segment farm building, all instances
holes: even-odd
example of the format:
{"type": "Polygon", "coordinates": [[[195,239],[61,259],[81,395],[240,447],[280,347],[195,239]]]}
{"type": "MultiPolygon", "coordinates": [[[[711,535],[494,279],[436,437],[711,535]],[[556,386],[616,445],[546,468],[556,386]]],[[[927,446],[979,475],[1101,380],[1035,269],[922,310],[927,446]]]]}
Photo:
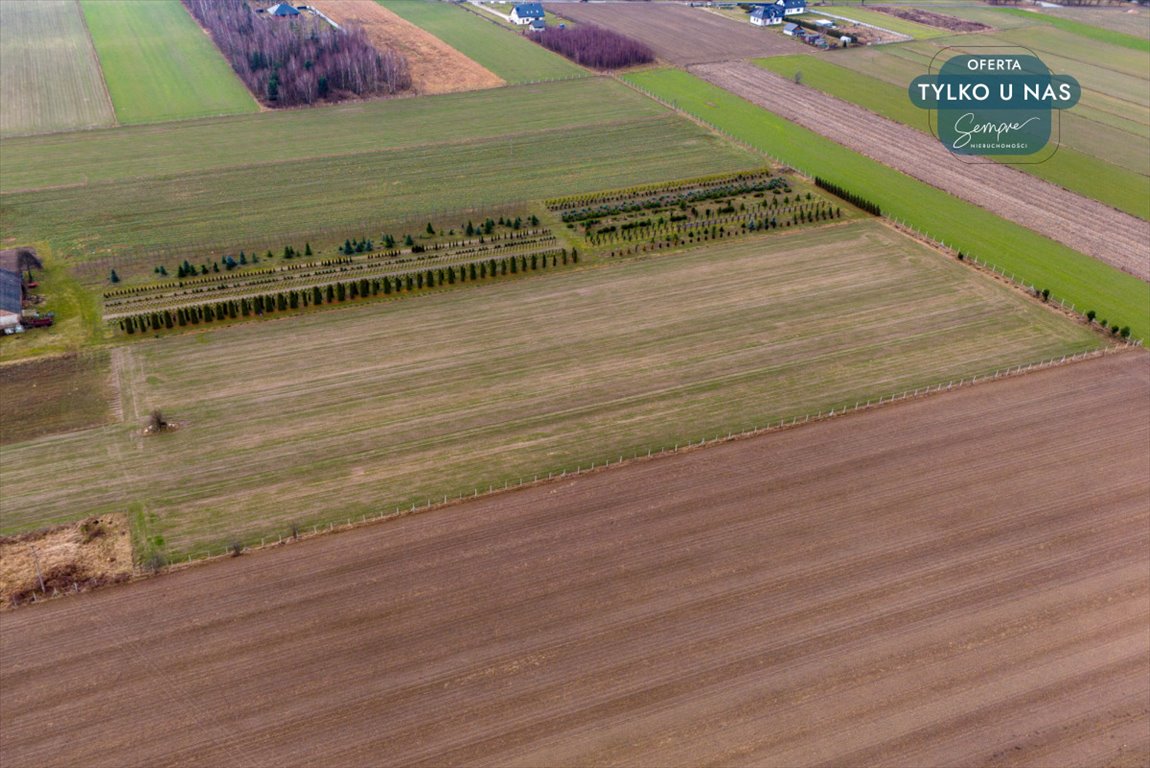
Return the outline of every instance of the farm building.
{"type": "Polygon", "coordinates": [[[543,32],[546,28],[546,22],[542,19],[536,19],[530,23],[529,30],[531,32],[543,32]]]}
{"type": "Polygon", "coordinates": [[[515,6],[512,11],[509,17],[511,22],[521,25],[527,25],[537,20],[542,21],[545,15],[541,3],[523,3],[515,6]]]}
{"type": "Polygon", "coordinates": [[[750,15],[750,20],[753,25],[762,26],[776,25],[781,24],[784,16],[784,9],[779,4],[756,6],[750,15]]]}
{"type": "Polygon", "coordinates": [[[33,249],[21,248],[0,251],[0,328],[6,328],[20,324],[22,318],[24,300],[27,296],[29,288],[24,278],[30,269],[43,269],[33,249]]]}
{"type": "Polygon", "coordinates": [[[801,14],[805,12],[807,8],[806,0],[778,0],[775,4],[783,9],[784,15],[790,15],[801,14]]]}
{"type": "Polygon", "coordinates": [[[299,10],[285,2],[280,2],[264,10],[268,15],[280,17],[292,17],[301,15],[299,10]]]}
{"type": "Polygon", "coordinates": [[[790,36],[795,36],[801,32],[801,28],[798,24],[792,23],[785,23],[783,30],[783,34],[790,36]]]}

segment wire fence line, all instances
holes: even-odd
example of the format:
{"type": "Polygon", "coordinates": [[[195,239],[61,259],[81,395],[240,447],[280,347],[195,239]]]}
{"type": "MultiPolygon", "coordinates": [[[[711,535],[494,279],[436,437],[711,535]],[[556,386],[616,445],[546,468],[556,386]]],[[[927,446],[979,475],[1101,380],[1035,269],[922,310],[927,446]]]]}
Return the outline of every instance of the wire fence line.
{"type": "MultiPolygon", "coordinates": [[[[470,492],[463,491],[426,498],[403,505],[396,505],[370,512],[301,527],[294,535],[263,536],[258,541],[258,547],[279,546],[292,541],[348,529],[371,522],[397,519],[474,499],[487,497],[561,479],[579,477],[614,466],[681,453],[710,445],[744,439],[910,400],[914,400],[987,382],[1019,376],[1035,371],[1122,352],[1142,345],[1139,340],[1097,349],[1057,356],[996,369],[988,373],[944,381],[913,388],[909,388],[849,403],[787,416],[747,428],[732,430],[622,453],[586,463],[578,462],[574,467],[522,476],[517,479],[489,484],[486,489],[476,485],[470,492]]],[[[213,549],[204,554],[202,559],[237,555],[236,544],[231,544],[217,551],[213,549]]],[[[187,554],[186,563],[200,558],[187,554]]],[[[252,538],[250,545],[256,547],[256,541],[252,538]]],[[[246,543],[240,551],[248,549],[246,543]]]]}

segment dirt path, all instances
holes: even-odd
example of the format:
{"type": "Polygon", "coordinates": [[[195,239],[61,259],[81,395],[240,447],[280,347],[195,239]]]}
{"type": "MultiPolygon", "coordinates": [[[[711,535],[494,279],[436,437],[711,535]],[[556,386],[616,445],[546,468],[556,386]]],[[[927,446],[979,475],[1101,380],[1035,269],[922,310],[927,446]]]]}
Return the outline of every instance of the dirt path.
{"type": "Polygon", "coordinates": [[[968,164],[952,156],[937,139],[846,102],[742,61],[690,67],[692,73],[847,147],[960,198],[1150,282],[1150,223],[1006,166],[989,163],[968,164]]]}
{"type": "Polygon", "coordinates": [[[1139,351],[1101,358],[851,416],[555,483],[0,615],[0,763],[6,766],[99,765],[662,765],[1145,765],[1150,759],[1150,638],[1150,355],[1139,351]]]}
{"type": "Polygon", "coordinates": [[[341,25],[349,23],[362,26],[373,44],[378,47],[393,48],[407,58],[415,93],[430,94],[474,90],[496,87],[506,84],[504,80],[452,47],[372,0],[316,0],[315,6],[341,25]]]}

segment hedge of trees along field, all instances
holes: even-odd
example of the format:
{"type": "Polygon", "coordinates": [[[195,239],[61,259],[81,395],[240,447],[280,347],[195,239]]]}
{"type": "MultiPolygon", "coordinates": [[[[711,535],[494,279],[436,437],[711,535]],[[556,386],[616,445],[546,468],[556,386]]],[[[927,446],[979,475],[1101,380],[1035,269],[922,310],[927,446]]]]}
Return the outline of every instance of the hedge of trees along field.
{"type": "Polygon", "coordinates": [[[190,12],[211,35],[216,44],[245,84],[256,97],[273,106],[296,106],[348,94],[363,96],[392,94],[411,88],[411,78],[406,59],[396,51],[377,52],[361,28],[336,29],[306,12],[295,18],[259,17],[247,0],[182,0],[190,12]]]}
{"type": "Polygon", "coordinates": [[[334,282],[324,285],[248,297],[207,302],[173,309],[165,309],[132,315],[119,320],[119,328],[129,334],[152,332],[247,318],[261,317],[326,305],[339,304],[368,298],[396,295],[556,268],[579,263],[577,250],[554,249],[537,253],[508,256],[463,264],[428,268],[393,276],[334,282]]]}
{"type": "Polygon", "coordinates": [[[592,25],[580,25],[576,27],[550,27],[533,36],[541,45],[581,65],[597,69],[615,69],[653,62],[655,58],[654,52],[644,44],[612,30],[592,25]]]}

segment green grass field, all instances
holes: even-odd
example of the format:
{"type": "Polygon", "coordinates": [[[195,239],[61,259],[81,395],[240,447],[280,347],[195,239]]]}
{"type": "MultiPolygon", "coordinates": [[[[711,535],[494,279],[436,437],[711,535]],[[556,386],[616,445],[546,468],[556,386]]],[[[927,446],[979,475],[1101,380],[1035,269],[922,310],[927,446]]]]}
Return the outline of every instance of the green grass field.
{"type": "Polygon", "coordinates": [[[186,253],[195,261],[210,248],[246,249],[269,240],[279,244],[337,230],[338,238],[378,234],[374,229],[422,214],[437,219],[446,211],[504,206],[561,194],[757,167],[760,160],[679,118],[625,86],[607,78],[582,79],[476,92],[46,137],[6,141],[0,205],[9,235],[25,242],[49,240],[66,261],[88,264],[87,282],[103,282],[114,265],[126,279],[133,263],[149,272],[172,248],[186,253]]]}
{"type": "Polygon", "coordinates": [[[118,119],[123,124],[146,123],[258,111],[257,104],[208,37],[204,34],[178,0],[81,0],[82,5],[118,119]]]}
{"type": "Polygon", "coordinates": [[[419,215],[439,221],[449,211],[481,210],[563,194],[626,186],[637,180],[653,182],[756,167],[761,160],[670,114],[664,117],[613,124],[592,124],[532,134],[419,146],[158,177],[3,196],[0,200],[8,234],[23,242],[50,235],[56,251],[83,265],[77,272],[89,283],[103,283],[113,267],[126,276],[130,270],[150,272],[156,262],[170,262],[168,249],[190,252],[194,261],[215,246],[235,250],[271,240],[287,244],[342,229],[338,238],[376,235],[386,226],[419,215]]]}
{"type": "MultiPolygon", "coordinates": [[[[801,71],[803,84],[853,103],[898,122],[925,132],[930,132],[927,111],[915,107],[908,98],[906,88],[898,86],[827,60],[804,56],[791,56],[758,60],[756,64],[791,79],[801,71]]],[[[1150,219],[1150,175],[1108,163],[1067,146],[1060,146],[1054,156],[1042,163],[1025,164],[1027,158],[1018,158],[1023,164],[1015,165],[1018,169],[1083,195],[1145,219],[1150,219]]],[[[847,65],[848,59],[840,58],[840,62],[847,65]]]]}
{"type": "Polygon", "coordinates": [[[0,499],[4,534],[110,511],[132,511],[137,535],[174,558],[219,551],[235,538],[250,543],[288,533],[290,526],[339,522],[531,478],[746,429],[1017,364],[1097,347],[1104,342],[1092,332],[872,220],[821,228],[429,296],[126,345],[117,367],[126,421],[109,426],[30,440],[3,447],[6,491],[0,499]],[[139,424],[154,407],[182,426],[172,434],[142,438],[139,424]]]}
{"type": "Polygon", "coordinates": [[[427,0],[377,0],[385,7],[410,22],[429,32],[510,83],[522,83],[553,79],[584,76],[588,74],[586,70],[526,39],[516,32],[499,26],[495,17],[490,21],[452,4],[427,0]]]}
{"type": "Polygon", "coordinates": [[[115,117],[77,0],[42,0],[38,2],[0,2],[0,106],[0,137],[113,126],[115,117]]]}
{"type": "Polygon", "coordinates": [[[1048,24],[1056,28],[1094,41],[1127,48],[1144,53],[1150,53],[1150,41],[1140,37],[1113,30],[1107,29],[1073,20],[1016,8],[999,8],[995,10],[1000,14],[1008,15],[1034,22],[1039,19],[1039,23],[1048,24]]]}
{"type": "Polygon", "coordinates": [[[783,160],[811,175],[820,175],[878,203],[884,212],[1005,270],[1084,311],[1090,307],[1114,322],[1130,326],[1136,339],[1150,336],[1150,299],[1144,282],[871,160],[686,73],[673,70],[654,70],[628,75],[626,79],[729,133],[735,138],[783,160]]]}
{"type": "Polygon", "coordinates": [[[463,93],[317,107],[159,125],[134,126],[112,130],[15,139],[5,142],[4,172],[0,177],[0,194],[46,188],[161,177],[270,164],[346,157],[363,153],[436,144],[465,144],[471,140],[521,136],[524,143],[535,134],[593,124],[606,125],[667,116],[666,110],[608,78],[590,77],[583,79],[463,93]]]}

